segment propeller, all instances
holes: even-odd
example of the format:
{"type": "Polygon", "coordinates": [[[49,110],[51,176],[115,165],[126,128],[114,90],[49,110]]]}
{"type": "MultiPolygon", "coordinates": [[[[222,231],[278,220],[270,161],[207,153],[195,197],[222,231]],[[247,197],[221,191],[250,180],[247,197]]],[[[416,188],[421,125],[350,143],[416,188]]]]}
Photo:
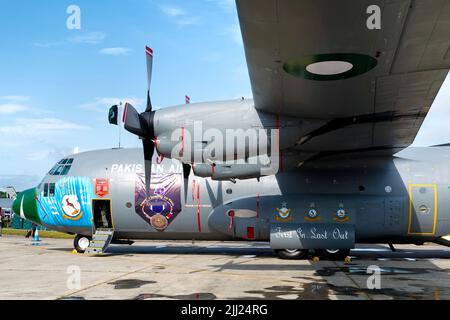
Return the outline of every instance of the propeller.
{"type": "MultiPolygon", "coordinates": [[[[153,57],[153,50],[146,46],[145,49],[146,53],[147,75],[148,84],[147,93],[147,103],[145,111],[139,114],[135,108],[130,104],[126,103],[123,116],[124,128],[131,133],[139,136],[142,141],[144,154],[145,182],[147,197],[149,194],[151,184],[152,160],[154,154],[156,139],[154,127],[154,119],[155,111],[152,111],[152,105],[150,95],[150,91],[152,75],[153,57]]],[[[183,169],[185,193],[185,199],[187,199],[187,186],[191,169],[191,165],[183,163],[183,169]]]]}
{"type": "Polygon", "coordinates": [[[145,50],[146,52],[147,74],[148,81],[147,96],[147,103],[145,112],[139,114],[135,108],[130,104],[126,103],[123,116],[124,128],[131,133],[139,136],[143,144],[145,175],[145,180],[146,192],[148,196],[150,190],[151,180],[151,173],[152,159],[154,154],[156,137],[155,138],[154,125],[153,123],[155,111],[152,111],[152,106],[150,96],[150,90],[152,74],[153,56],[153,50],[146,46],[145,50]]]}

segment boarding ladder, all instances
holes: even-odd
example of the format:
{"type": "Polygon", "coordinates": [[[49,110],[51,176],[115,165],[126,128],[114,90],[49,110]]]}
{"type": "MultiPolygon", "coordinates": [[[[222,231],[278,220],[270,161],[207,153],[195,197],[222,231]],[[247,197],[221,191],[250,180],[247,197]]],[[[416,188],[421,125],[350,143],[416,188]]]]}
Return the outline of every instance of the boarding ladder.
{"type": "Polygon", "coordinates": [[[113,238],[114,230],[115,229],[107,228],[97,228],[90,242],[89,246],[85,251],[86,254],[99,254],[104,253],[111,242],[113,238]]]}

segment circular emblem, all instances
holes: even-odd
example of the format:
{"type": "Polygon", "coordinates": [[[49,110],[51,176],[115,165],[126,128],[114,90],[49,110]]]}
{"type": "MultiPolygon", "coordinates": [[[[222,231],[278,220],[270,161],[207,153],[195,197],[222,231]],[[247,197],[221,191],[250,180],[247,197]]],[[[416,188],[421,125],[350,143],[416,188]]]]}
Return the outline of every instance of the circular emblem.
{"type": "Polygon", "coordinates": [[[331,53],[327,54],[318,54],[305,56],[291,59],[286,61],[283,65],[284,71],[293,76],[308,80],[325,81],[329,81],[345,79],[355,77],[370,71],[377,65],[377,59],[364,54],[350,53],[331,53]]]}
{"type": "Polygon", "coordinates": [[[160,214],[155,214],[157,215],[152,216],[150,220],[152,226],[157,230],[161,231],[165,229],[168,225],[168,221],[167,218],[160,214]]]}
{"type": "Polygon", "coordinates": [[[292,209],[288,208],[286,202],[283,202],[281,208],[276,208],[276,209],[278,212],[279,217],[283,220],[285,220],[289,218],[292,209]]]}
{"type": "Polygon", "coordinates": [[[64,212],[64,213],[63,217],[67,219],[74,220],[78,220],[81,218],[82,214],[81,210],[81,206],[76,195],[65,195],[62,200],[62,208],[64,212]]]}
{"type": "Polygon", "coordinates": [[[345,210],[341,208],[341,210],[340,208],[337,212],[337,217],[341,219],[343,219],[346,215],[346,214],[345,210]]]}
{"type": "Polygon", "coordinates": [[[314,209],[310,209],[308,213],[309,218],[313,218],[317,217],[318,214],[316,210],[314,209]]]}

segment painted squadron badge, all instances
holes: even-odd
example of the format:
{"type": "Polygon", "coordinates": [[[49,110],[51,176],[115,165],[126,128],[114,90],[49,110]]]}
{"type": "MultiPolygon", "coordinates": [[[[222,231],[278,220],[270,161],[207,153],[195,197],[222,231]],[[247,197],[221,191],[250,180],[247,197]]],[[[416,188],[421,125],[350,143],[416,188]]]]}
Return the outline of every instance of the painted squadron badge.
{"type": "Polygon", "coordinates": [[[168,226],[169,222],[173,215],[174,205],[172,199],[166,196],[164,188],[159,188],[155,190],[154,194],[146,198],[141,204],[142,214],[148,217],[150,223],[156,230],[161,231],[165,230],[168,226]]]}
{"type": "Polygon", "coordinates": [[[278,213],[276,217],[275,216],[276,221],[286,222],[288,221],[292,221],[293,219],[291,212],[292,209],[288,208],[286,202],[283,202],[281,208],[276,208],[276,209],[278,213]]]}
{"type": "Polygon", "coordinates": [[[81,210],[81,206],[76,195],[65,195],[62,200],[63,217],[66,219],[73,220],[78,220],[82,218],[83,213],[81,210]]]}

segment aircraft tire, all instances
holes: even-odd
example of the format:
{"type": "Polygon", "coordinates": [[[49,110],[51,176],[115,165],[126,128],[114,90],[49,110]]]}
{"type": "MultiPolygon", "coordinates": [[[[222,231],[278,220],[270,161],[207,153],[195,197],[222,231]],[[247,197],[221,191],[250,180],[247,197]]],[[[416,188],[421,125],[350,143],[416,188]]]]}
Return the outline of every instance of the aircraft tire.
{"type": "Polygon", "coordinates": [[[308,254],[309,250],[305,249],[283,249],[281,250],[275,250],[279,258],[284,259],[292,259],[290,260],[297,259],[301,259],[306,258],[307,254],[308,254]]]}
{"type": "Polygon", "coordinates": [[[90,237],[82,235],[76,235],[76,236],[74,239],[74,246],[75,250],[79,253],[84,253],[88,246],[89,246],[91,239],[90,237]]]}
{"type": "Polygon", "coordinates": [[[318,255],[326,258],[330,260],[344,260],[350,253],[350,249],[327,249],[321,250],[323,249],[319,250],[315,250],[315,251],[318,255]]]}

